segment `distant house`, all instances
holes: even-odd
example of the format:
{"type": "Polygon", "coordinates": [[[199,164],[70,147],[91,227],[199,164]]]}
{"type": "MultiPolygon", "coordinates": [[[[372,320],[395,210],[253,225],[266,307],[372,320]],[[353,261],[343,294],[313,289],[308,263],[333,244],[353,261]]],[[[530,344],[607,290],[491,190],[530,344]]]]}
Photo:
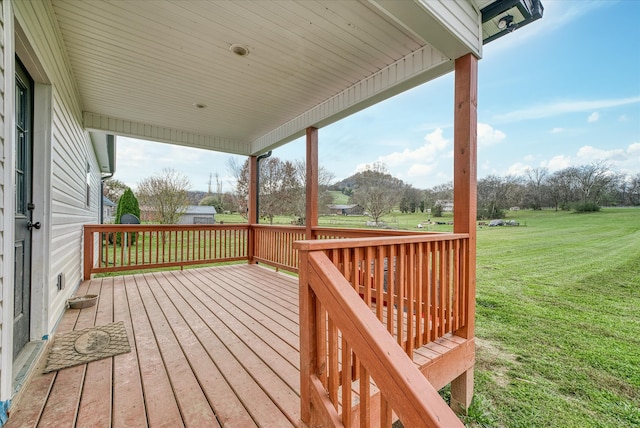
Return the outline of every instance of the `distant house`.
{"type": "Polygon", "coordinates": [[[206,206],[190,205],[185,212],[180,218],[177,224],[215,224],[215,214],[218,214],[213,206],[206,206]]]}
{"type": "Polygon", "coordinates": [[[364,213],[364,209],[360,206],[356,204],[340,205],[342,204],[335,204],[333,205],[329,205],[330,214],[335,215],[361,215],[364,213]]]}
{"type": "Polygon", "coordinates": [[[442,211],[445,212],[453,212],[454,208],[454,205],[453,200],[436,200],[434,204],[434,206],[440,205],[442,207],[442,211]]]}
{"type": "Polygon", "coordinates": [[[103,196],[102,203],[102,223],[112,223],[115,218],[116,209],[117,205],[115,203],[105,196],[103,196]]]}

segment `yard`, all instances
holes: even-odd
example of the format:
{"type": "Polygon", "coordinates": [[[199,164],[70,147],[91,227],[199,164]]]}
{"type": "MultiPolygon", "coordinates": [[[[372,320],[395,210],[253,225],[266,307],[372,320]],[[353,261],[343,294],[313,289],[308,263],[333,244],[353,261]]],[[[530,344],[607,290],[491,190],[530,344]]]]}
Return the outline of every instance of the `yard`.
{"type": "Polygon", "coordinates": [[[629,427],[640,425],[640,209],[605,209],[600,213],[587,214],[547,211],[521,211],[512,217],[527,226],[515,228],[483,228],[478,230],[476,331],[477,341],[476,392],[472,418],[478,426],[629,427]]]}

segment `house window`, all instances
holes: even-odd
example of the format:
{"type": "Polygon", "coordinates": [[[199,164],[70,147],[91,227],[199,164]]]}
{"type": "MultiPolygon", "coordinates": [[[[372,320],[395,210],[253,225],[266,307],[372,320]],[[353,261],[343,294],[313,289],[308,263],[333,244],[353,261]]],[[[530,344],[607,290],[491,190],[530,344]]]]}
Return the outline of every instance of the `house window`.
{"type": "Polygon", "coordinates": [[[86,207],[88,208],[90,207],[91,193],[91,171],[89,162],[87,160],[86,165],[86,207]]]}

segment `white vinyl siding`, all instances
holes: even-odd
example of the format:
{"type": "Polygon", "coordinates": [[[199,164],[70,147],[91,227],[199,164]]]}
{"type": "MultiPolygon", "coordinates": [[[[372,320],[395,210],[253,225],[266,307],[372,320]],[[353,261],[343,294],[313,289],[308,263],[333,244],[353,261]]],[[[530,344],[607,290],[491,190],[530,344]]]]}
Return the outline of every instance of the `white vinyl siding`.
{"type": "Polygon", "coordinates": [[[16,19],[24,30],[34,52],[41,64],[52,88],[51,173],[51,215],[48,219],[50,230],[50,253],[49,277],[46,286],[48,321],[47,329],[49,334],[64,310],[66,300],[73,292],[82,279],[82,224],[96,223],[99,217],[99,170],[88,134],[82,127],[82,111],[77,89],[63,47],[62,39],[52,7],[47,1],[29,2],[14,2],[16,19]],[[88,208],[86,203],[87,161],[90,165],[92,189],[88,208]],[[57,288],[57,275],[63,272],[66,278],[66,288],[59,292],[57,288]]]}
{"type": "MultiPolygon", "coordinates": [[[[0,156],[0,219],[4,219],[0,224],[0,381],[1,385],[0,394],[0,402],[9,399],[8,374],[3,372],[4,361],[7,361],[12,352],[4,348],[8,342],[7,337],[3,337],[3,321],[9,317],[8,310],[10,308],[4,300],[7,295],[4,267],[5,259],[4,255],[5,247],[5,229],[6,225],[5,200],[5,156],[0,156]]],[[[0,84],[6,85],[5,78],[5,49],[6,31],[4,23],[4,2],[0,0],[0,84]]],[[[5,131],[7,122],[5,116],[5,92],[4,86],[0,92],[0,153],[4,154],[5,144],[5,131]]]]}

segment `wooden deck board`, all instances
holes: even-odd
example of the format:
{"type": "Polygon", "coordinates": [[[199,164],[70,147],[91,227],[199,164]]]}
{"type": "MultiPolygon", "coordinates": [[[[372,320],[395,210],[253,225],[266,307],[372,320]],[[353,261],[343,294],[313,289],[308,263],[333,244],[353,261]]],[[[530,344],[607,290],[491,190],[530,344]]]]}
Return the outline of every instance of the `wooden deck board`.
{"type": "MultiPolygon", "coordinates": [[[[123,320],[129,337],[132,352],[47,374],[41,374],[45,360],[11,407],[7,427],[131,427],[182,426],[205,427],[298,426],[300,417],[298,295],[297,278],[255,265],[234,265],[221,267],[161,272],[98,279],[82,282],[76,294],[100,293],[96,307],[66,311],[57,328],[57,333],[123,320]]],[[[446,338],[431,346],[416,351],[414,360],[419,366],[461,344],[457,338],[446,338]]]]}

